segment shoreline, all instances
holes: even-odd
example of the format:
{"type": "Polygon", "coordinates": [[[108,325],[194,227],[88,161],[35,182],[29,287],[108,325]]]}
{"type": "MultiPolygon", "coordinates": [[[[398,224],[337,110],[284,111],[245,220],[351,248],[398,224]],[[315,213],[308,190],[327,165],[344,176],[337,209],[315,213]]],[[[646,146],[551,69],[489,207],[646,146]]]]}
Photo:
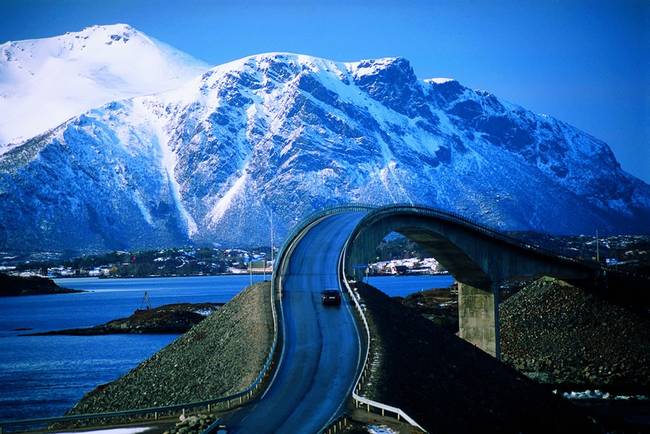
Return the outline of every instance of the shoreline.
{"type": "MultiPolygon", "coordinates": [[[[251,273],[247,272],[241,273],[222,273],[200,274],[184,274],[162,275],[148,275],[138,276],[134,275],[118,276],[74,276],[46,277],[53,280],[71,279],[94,278],[104,280],[116,279],[159,278],[186,277],[206,277],[229,276],[243,276],[250,275],[257,276],[272,275],[272,271],[264,273],[264,272],[255,271],[251,273]]],[[[427,277],[448,276],[451,274],[447,273],[429,273],[425,274],[421,273],[405,274],[391,275],[393,274],[371,274],[367,277],[427,277]]]]}

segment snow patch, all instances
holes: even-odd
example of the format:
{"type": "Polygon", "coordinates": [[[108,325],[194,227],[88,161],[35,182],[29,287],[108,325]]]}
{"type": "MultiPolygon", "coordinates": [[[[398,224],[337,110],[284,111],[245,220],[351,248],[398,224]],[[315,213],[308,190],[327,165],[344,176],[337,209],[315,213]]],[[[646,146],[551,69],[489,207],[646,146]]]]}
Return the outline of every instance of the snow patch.
{"type": "Polygon", "coordinates": [[[158,123],[155,127],[157,143],[159,147],[161,158],[160,162],[161,168],[166,176],[172,192],[173,199],[180,214],[186,225],[188,237],[191,237],[198,232],[198,226],[183,204],[180,190],[180,186],[176,178],[174,173],[177,162],[177,157],[169,145],[169,139],[162,124],[158,123]]]}
{"type": "Polygon", "coordinates": [[[389,427],[385,425],[378,425],[370,424],[372,425],[367,425],[367,427],[368,433],[373,434],[399,434],[399,432],[394,430],[389,427]]]}
{"type": "Polygon", "coordinates": [[[425,82],[437,84],[442,84],[450,82],[455,81],[455,79],[449,78],[432,78],[424,80],[425,82]]]}
{"type": "Polygon", "coordinates": [[[151,215],[149,211],[145,205],[142,199],[140,193],[136,192],[133,197],[136,204],[139,209],[145,220],[149,225],[153,225],[153,220],[151,215]]]}
{"type": "MultiPolygon", "coordinates": [[[[647,395],[618,395],[612,394],[596,389],[594,390],[577,391],[563,392],[562,395],[565,399],[576,400],[644,400],[644,401],[649,399],[647,395]]],[[[557,390],[552,391],[557,394],[557,390]]]]}
{"type": "Polygon", "coordinates": [[[238,178],[237,178],[228,190],[217,202],[210,211],[207,216],[207,218],[212,226],[221,219],[230,206],[233,200],[242,190],[248,178],[248,174],[245,173],[238,178]]]}

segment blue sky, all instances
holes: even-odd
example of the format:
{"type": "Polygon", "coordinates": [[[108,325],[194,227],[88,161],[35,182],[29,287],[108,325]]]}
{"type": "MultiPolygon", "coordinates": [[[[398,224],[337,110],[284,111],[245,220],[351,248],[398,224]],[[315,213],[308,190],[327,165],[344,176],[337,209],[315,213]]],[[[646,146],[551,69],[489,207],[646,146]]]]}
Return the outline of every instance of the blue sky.
{"type": "Polygon", "coordinates": [[[452,77],[471,87],[488,90],[500,97],[535,111],[549,114],[568,122],[604,140],[611,146],[624,169],[650,183],[650,0],[583,1],[579,0],[407,1],[312,1],[308,0],[262,1],[158,1],[0,0],[0,42],[51,36],[95,24],[127,23],[156,38],[212,64],[217,64],[252,54],[270,51],[290,51],[339,60],[352,60],[388,56],[401,56],[409,59],[419,77],[452,77]]]}

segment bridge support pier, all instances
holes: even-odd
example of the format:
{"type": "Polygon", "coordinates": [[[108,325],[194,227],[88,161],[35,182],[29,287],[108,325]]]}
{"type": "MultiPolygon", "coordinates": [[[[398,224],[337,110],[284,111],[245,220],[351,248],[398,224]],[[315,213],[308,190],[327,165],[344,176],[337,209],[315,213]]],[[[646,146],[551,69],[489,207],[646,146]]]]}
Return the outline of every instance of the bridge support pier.
{"type": "Polygon", "coordinates": [[[500,358],[500,346],[498,308],[498,285],[493,284],[491,288],[487,289],[476,288],[472,286],[459,282],[458,301],[459,323],[459,336],[463,339],[471,343],[486,352],[497,358],[500,358]]]}

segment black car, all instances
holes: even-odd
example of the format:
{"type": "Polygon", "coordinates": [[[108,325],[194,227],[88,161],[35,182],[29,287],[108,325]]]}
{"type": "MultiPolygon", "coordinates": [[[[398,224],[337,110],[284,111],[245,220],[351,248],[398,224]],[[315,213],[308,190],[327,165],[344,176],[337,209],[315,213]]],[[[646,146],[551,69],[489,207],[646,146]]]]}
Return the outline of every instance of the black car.
{"type": "Polygon", "coordinates": [[[339,291],[335,289],[327,289],[321,292],[321,299],[323,305],[340,305],[341,301],[341,296],[339,291]]]}

